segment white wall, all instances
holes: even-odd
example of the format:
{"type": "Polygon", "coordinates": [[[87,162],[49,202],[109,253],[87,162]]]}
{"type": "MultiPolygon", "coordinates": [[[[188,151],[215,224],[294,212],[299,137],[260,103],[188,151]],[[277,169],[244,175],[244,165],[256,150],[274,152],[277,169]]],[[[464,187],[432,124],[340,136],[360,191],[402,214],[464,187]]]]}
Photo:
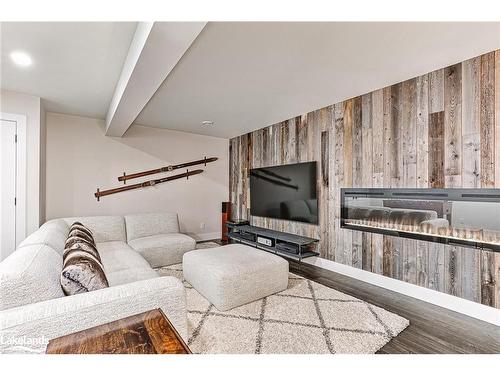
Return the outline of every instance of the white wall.
{"type": "Polygon", "coordinates": [[[43,202],[40,201],[40,186],[44,176],[40,173],[42,160],[41,155],[43,151],[41,135],[41,120],[43,115],[41,107],[41,101],[39,97],[19,93],[10,91],[2,90],[0,93],[0,112],[24,115],[27,119],[26,140],[27,156],[26,167],[27,173],[26,196],[26,235],[28,235],[38,228],[41,220],[40,213],[43,212],[43,202]]]}
{"type": "MultiPolygon", "coordinates": [[[[181,224],[181,230],[200,239],[206,239],[220,236],[220,217],[221,201],[228,201],[228,140],[180,132],[134,125],[128,131],[123,138],[104,137],[104,121],[95,119],[52,113],[47,113],[46,122],[47,131],[46,202],[46,212],[47,220],[59,217],[97,215],[115,215],[131,213],[169,211],[178,213],[181,224]],[[187,180],[183,179],[155,186],[102,197],[100,202],[96,201],[94,194],[99,186],[100,190],[123,186],[117,179],[124,171],[130,173],[203,158],[203,156],[220,158],[206,167],[202,165],[191,168],[206,170],[200,175],[194,176],[187,180]],[[200,228],[200,223],[205,223],[205,229],[200,228]]],[[[151,178],[158,178],[168,174],[152,175],[151,178]]],[[[149,179],[130,180],[129,184],[149,179]]],[[[167,175],[185,172],[180,170],[167,175]]]]}

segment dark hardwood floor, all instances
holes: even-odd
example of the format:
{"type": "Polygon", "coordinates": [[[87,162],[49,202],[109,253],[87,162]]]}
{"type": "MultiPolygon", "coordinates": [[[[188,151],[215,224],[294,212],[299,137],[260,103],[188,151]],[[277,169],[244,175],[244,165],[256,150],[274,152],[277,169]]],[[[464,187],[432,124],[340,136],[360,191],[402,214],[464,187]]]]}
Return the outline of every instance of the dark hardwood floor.
{"type": "Polygon", "coordinates": [[[392,354],[401,353],[405,354],[420,353],[500,353],[500,327],[423,301],[346,276],[308,264],[290,261],[290,271],[297,274],[365,301],[407,318],[410,322],[409,327],[383,347],[378,353],[392,354]]]}
{"type": "MultiPolygon", "coordinates": [[[[382,348],[378,353],[389,354],[429,354],[500,353],[500,327],[423,301],[312,265],[289,260],[290,271],[314,281],[353,296],[402,316],[410,321],[410,325],[401,333],[382,348]]],[[[221,245],[227,244],[219,240],[210,240],[221,245]]]]}

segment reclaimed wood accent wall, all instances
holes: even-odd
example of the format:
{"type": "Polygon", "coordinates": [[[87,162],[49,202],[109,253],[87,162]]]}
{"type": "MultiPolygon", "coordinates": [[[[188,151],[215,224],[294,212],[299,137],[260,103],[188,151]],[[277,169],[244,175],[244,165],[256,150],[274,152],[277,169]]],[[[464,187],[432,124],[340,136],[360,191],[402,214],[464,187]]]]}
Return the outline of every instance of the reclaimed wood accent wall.
{"type": "Polygon", "coordinates": [[[451,187],[500,188],[500,51],[495,51],[434,72],[293,118],[230,140],[230,196],[233,218],[248,218],[253,225],[319,238],[320,257],[495,307],[500,308],[500,255],[493,252],[341,229],[339,222],[340,187],[446,188],[451,187]],[[319,225],[314,225],[250,216],[249,169],[307,161],[318,161],[319,225]]]}

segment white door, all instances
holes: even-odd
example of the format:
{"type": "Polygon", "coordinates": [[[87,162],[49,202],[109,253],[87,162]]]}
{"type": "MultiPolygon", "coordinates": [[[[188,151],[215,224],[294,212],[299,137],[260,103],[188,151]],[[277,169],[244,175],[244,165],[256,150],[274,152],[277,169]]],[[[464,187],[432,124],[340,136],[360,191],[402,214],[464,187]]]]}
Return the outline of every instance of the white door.
{"type": "Polygon", "coordinates": [[[16,188],[17,144],[16,140],[17,134],[17,121],[12,121],[0,120],[0,176],[1,180],[0,187],[0,260],[4,259],[14,251],[16,247],[16,188]]]}

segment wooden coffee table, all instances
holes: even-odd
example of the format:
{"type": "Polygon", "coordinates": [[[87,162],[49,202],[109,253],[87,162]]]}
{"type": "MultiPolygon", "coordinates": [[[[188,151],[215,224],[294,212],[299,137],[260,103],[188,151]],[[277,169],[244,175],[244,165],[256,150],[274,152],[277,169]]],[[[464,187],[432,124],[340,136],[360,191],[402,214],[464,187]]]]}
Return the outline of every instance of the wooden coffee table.
{"type": "Polygon", "coordinates": [[[176,330],[160,309],[155,309],[89,329],[50,340],[46,350],[47,354],[191,354],[190,350],[176,330]]]}

